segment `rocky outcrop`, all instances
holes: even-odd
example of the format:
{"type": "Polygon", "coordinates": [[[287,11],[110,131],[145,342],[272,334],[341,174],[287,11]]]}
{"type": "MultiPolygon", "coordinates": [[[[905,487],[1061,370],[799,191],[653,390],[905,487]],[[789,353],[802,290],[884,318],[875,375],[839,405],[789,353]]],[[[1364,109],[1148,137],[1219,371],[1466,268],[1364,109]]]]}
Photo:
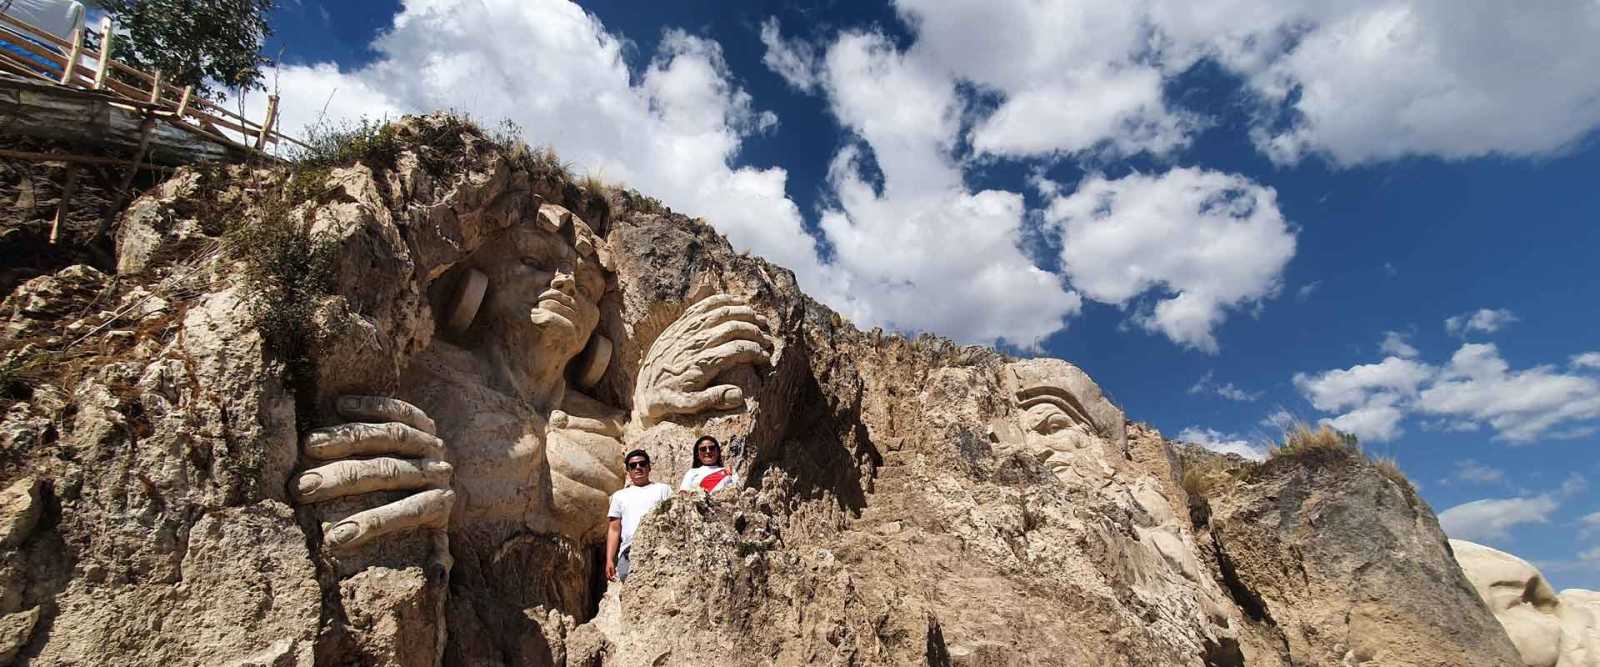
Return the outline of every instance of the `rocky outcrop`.
{"type": "Polygon", "coordinates": [[[1407,487],[1353,455],[1207,464],[1227,483],[1188,485],[1202,459],[1126,418],[1081,367],[1060,359],[1015,359],[988,349],[858,330],[800,292],[790,271],[736,252],[710,228],[630,191],[577,186],[546,156],[492,139],[452,118],[410,118],[370,138],[354,163],[279,171],[181,172],[133,204],[118,226],[117,275],[77,266],[24,283],[3,303],[5,384],[0,505],[0,647],[35,665],[81,663],[103,650],[123,664],[870,664],[1035,665],[1514,664],[1515,650],[1454,564],[1431,513],[1407,487]],[[622,485],[621,453],[639,447],[652,453],[657,481],[677,482],[701,433],[720,438],[741,485],[712,495],[677,495],[645,521],[632,548],[633,573],[625,584],[604,582],[600,545],[606,496],[622,485]]]}
{"type": "Polygon", "coordinates": [[[1387,473],[1350,446],[1334,443],[1277,455],[1258,465],[1191,448],[1184,452],[1187,465],[1202,476],[1209,465],[1214,479],[1205,482],[1192,512],[1216,571],[1249,621],[1253,633],[1278,655],[1260,660],[1261,664],[1517,665],[1516,652],[1460,570],[1433,513],[1399,474],[1387,473]]]}

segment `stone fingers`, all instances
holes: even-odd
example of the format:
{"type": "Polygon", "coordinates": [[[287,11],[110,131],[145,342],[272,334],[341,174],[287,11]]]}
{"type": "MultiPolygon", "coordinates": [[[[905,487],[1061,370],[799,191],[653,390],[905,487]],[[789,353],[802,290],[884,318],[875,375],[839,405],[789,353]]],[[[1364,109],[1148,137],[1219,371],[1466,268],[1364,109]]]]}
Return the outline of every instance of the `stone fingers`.
{"type": "Polygon", "coordinates": [[[701,335],[704,341],[703,348],[713,348],[737,340],[748,340],[756,342],[764,348],[770,348],[772,343],[763,330],[757,325],[743,321],[728,321],[711,328],[701,335]]]}
{"type": "Polygon", "coordinates": [[[420,409],[404,401],[387,397],[373,396],[347,395],[339,398],[336,403],[337,412],[345,418],[357,421],[377,423],[392,422],[402,423],[431,435],[437,433],[435,422],[420,409]]]}
{"type": "Polygon", "coordinates": [[[732,305],[719,307],[709,311],[700,317],[701,328],[709,328],[717,326],[723,323],[737,321],[744,322],[764,328],[766,323],[753,308],[745,305],[732,305]]]}
{"type": "Polygon", "coordinates": [[[741,306],[747,304],[744,298],[729,294],[716,294],[699,301],[686,308],[682,317],[686,319],[693,316],[704,314],[719,308],[729,306],[741,306]]]}
{"type": "Polygon", "coordinates": [[[392,422],[379,424],[352,423],[311,430],[305,438],[304,451],[309,458],[327,460],[363,455],[394,455],[415,458],[444,458],[444,447],[441,439],[403,423],[392,422]]]}
{"type": "Polygon", "coordinates": [[[380,491],[438,488],[448,488],[452,471],[451,465],[442,461],[427,459],[412,460],[382,457],[362,460],[346,460],[330,463],[301,473],[296,479],[295,498],[302,503],[315,503],[351,495],[380,491]]]}
{"type": "Polygon", "coordinates": [[[742,406],[744,398],[743,390],[733,385],[720,385],[699,391],[687,391],[665,390],[656,393],[647,407],[647,416],[653,422],[674,414],[693,414],[714,410],[729,410],[742,406]]]}
{"type": "Polygon", "coordinates": [[[324,542],[330,547],[336,549],[352,549],[389,534],[420,528],[446,529],[454,502],[454,492],[442,489],[433,489],[413,495],[392,503],[358,513],[325,527],[324,542]]]}
{"type": "Polygon", "coordinates": [[[761,365],[769,363],[769,354],[762,344],[752,340],[738,339],[701,351],[694,359],[692,368],[684,375],[685,385],[682,389],[696,389],[703,386],[726,370],[743,365],[761,365]]]}

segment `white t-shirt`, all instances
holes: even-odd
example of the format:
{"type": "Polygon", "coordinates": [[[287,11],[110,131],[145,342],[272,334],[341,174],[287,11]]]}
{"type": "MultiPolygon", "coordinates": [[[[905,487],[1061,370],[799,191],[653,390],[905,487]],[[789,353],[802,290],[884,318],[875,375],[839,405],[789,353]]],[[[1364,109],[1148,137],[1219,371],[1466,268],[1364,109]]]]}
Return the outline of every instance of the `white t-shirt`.
{"type": "MultiPolygon", "coordinates": [[[[723,466],[702,466],[688,469],[678,489],[688,491],[701,490],[701,480],[712,474],[724,470],[723,466]]],[[[736,482],[735,475],[729,471],[709,492],[715,492],[734,485],[736,482]]]]}
{"type": "Polygon", "coordinates": [[[619,550],[626,550],[630,545],[635,532],[644,517],[658,504],[668,499],[672,492],[671,487],[662,483],[654,482],[644,486],[638,486],[631,484],[612,494],[608,514],[608,518],[621,519],[622,530],[619,550]]]}

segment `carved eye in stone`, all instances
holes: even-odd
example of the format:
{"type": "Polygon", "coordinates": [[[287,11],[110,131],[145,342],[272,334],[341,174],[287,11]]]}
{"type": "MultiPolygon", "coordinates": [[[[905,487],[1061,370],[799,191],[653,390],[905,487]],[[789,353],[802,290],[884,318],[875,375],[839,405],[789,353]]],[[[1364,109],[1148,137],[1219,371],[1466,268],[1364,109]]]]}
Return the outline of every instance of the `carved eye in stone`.
{"type": "Polygon", "coordinates": [[[1027,421],[1030,429],[1042,435],[1050,435],[1073,426],[1075,422],[1068,414],[1055,405],[1048,403],[1043,403],[1029,408],[1027,412],[1027,421]]]}

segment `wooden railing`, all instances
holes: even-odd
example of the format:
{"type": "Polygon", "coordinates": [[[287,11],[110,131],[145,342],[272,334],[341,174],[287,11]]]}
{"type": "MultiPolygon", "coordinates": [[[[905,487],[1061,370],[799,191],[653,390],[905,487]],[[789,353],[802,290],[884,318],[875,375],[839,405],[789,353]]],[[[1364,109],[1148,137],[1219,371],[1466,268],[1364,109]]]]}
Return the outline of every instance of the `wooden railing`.
{"type": "Polygon", "coordinates": [[[277,130],[278,95],[269,96],[265,121],[258,123],[194,93],[192,86],[178,87],[163,80],[162,72],[148,73],[111,58],[115,36],[109,17],[101,19],[99,30],[99,49],[91,50],[84,48],[85,29],[79,27],[67,40],[10,15],[0,14],[0,38],[7,46],[27,52],[28,56],[0,47],[0,69],[23,77],[47,80],[63,86],[98,91],[111,95],[120,106],[148,113],[223,142],[264,152],[269,145],[293,144],[304,148],[305,144],[277,130]],[[239,139],[229,136],[228,132],[236,133],[239,139]]]}

